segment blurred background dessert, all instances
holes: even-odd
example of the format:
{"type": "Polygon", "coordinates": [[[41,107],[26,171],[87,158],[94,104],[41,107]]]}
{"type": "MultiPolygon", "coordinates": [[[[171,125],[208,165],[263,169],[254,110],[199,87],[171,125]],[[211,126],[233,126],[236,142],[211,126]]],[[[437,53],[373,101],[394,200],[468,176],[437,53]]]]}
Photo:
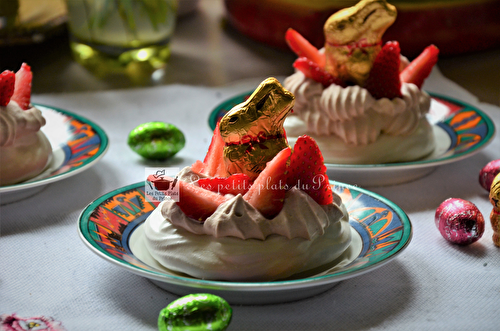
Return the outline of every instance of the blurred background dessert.
{"type": "MultiPolygon", "coordinates": [[[[390,3],[397,7],[398,19],[388,30],[384,37],[385,41],[396,40],[400,42],[403,53],[410,57],[418,55],[423,48],[430,44],[435,44],[440,48],[443,55],[452,55],[489,49],[500,46],[500,2],[496,0],[395,0],[390,3]]],[[[227,11],[229,21],[237,30],[254,39],[276,47],[287,47],[282,37],[289,27],[297,30],[317,47],[321,47],[324,43],[323,28],[324,23],[329,16],[341,9],[355,5],[358,0],[312,0],[308,1],[296,0],[264,0],[260,1],[244,0],[224,0],[227,11]]]]}
{"type": "MultiPolygon", "coordinates": [[[[308,10],[304,9],[301,14],[312,13],[316,7],[321,9],[323,20],[317,17],[314,22],[320,30],[328,15],[341,7],[352,5],[356,0],[333,1],[317,0],[264,0],[260,1],[240,0],[180,0],[178,18],[170,46],[171,53],[166,69],[140,85],[147,86],[178,83],[211,86],[221,86],[249,78],[273,76],[286,76],[293,73],[292,64],[296,57],[284,44],[284,31],[289,27],[293,27],[313,41],[312,28],[293,15],[285,22],[277,19],[267,20],[272,10],[280,12],[278,17],[284,17],[298,6],[317,6],[308,10]],[[250,5],[244,18],[240,9],[250,5]],[[261,38],[254,36],[258,29],[261,38]],[[246,25],[254,19],[252,27],[246,25]],[[330,9],[324,4],[333,4],[330,9]],[[264,35],[271,39],[263,40],[264,35]]],[[[412,49],[420,51],[430,43],[436,44],[441,50],[438,66],[442,73],[478,97],[480,101],[500,105],[500,83],[498,79],[500,71],[500,0],[466,0],[414,1],[394,0],[398,12],[398,22],[387,31],[384,39],[401,41],[401,52],[411,58],[412,49]],[[405,35],[398,36],[404,29],[398,25],[407,26],[405,35]],[[423,21],[417,21],[416,16],[421,16],[423,21]],[[432,23],[433,29],[426,27],[432,23]]],[[[99,79],[73,60],[66,28],[67,16],[61,15],[56,28],[41,38],[31,39],[26,43],[14,42],[6,36],[6,25],[2,8],[0,28],[0,67],[5,68],[17,68],[24,62],[29,62],[39,78],[33,84],[33,93],[51,93],[129,88],[137,85],[129,80],[112,77],[99,79]]],[[[65,0],[18,0],[21,8],[31,1],[35,1],[38,9],[43,8],[53,2],[61,4],[65,0]]],[[[323,38],[321,34],[315,34],[315,38],[323,38]]]]}

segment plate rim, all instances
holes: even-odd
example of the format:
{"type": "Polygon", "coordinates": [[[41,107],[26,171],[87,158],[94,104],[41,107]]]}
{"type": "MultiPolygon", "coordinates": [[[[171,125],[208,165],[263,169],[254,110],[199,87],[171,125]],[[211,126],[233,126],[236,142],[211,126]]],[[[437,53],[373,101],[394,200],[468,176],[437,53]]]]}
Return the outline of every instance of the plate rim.
{"type": "Polygon", "coordinates": [[[32,103],[36,107],[43,107],[63,114],[91,126],[102,140],[98,151],[83,164],[79,166],[72,168],[67,171],[31,182],[23,182],[16,184],[8,185],[0,187],[0,193],[11,193],[52,183],[77,174],[93,166],[105,155],[109,148],[109,138],[104,130],[96,123],[82,116],[58,107],[37,103],[32,103]]]}
{"type": "MultiPolygon", "coordinates": [[[[438,93],[426,91],[432,98],[437,98],[452,102],[474,111],[483,119],[487,127],[488,133],[479,143],[466,151],[444,157],[440,157],[436,159],[426,160],[421,160],[405,162],[374,164],[347,164],[325,163],[326,168],[333,170],[335,169],[353,171],[368,171],[372,170],[383,171],[388,171],[403,170],[421,168],[434,167],[458,161],[474,155],[486,147],[493,139],[496,133],[496,129],[494,123],[486,113],[480,109],[466,102],[438,93]]],[[[248,91],[236,95],[227,99],[212,109],[209,116],[208,122],[210,130],[214,130],[215,126],[212,124],[216,121],[218,110],[224,106],[233,104],[235,99],[240,99],[252,93],[248,91]]],[[[452,116],[445,119],[452,118],[455,114],[452,116]]],[[[443,121],[437,122],[442,123],[443,121]]]]}
{"type": "Polygon", "coordinates": [[[280,280],[264,282],[241,282],[208,280],[165,274],[161,270],[155,271],[143,269],[136,265],[125,264],[123,261],[114,256],[110,256],[104,253],[92,244],[87,238],[82,230],[85,221],[88,222],[90,216],[101,203],[118,194],[139,188],[145,185],[143,181],[121,187],[111,191],[99,197],[88,204],[81,212],[78,219],[78,229],[79,237],[90,250],[105,260],[126,269],[131,272],[142,276],[146,278],[174,285],[185,286],[191,288],[209,288],[226,291],[240,291],[244,292],[269,291],[274,290],[274,291],[312,287],[335,283],[347,279],[358,276],[376,269],[391,261],[402,253],[409,245],[413,237],[413,226],[408,216],[404,210],[388,199],[374,192],[361,188],[357,186],[336,181],[330,180],[330,184],[340,186],[354,190],[378,200],[393,210],[399,217],[403,226],[403,237],[393,250],[367,265],[352,271],[347,270],[343,271],[338,271],[333,274],[308,277],[308,278],[288,280],[280,280]]]}

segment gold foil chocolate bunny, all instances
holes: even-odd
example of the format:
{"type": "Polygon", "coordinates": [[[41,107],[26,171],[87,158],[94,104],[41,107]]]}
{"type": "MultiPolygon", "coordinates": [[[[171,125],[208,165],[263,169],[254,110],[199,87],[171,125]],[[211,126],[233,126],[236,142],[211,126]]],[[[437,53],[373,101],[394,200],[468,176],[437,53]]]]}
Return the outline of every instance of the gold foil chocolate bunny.
{"type": "Polygon", "coordinates": [[[384,0],[362,0],[354,6],[339,11],[331,16],[326,22],[324,26],[324,31],[326,40],[325,44],[326,66],[326,70],[344,81],[363,86],[368,76],[375,58],[381,49],[382,43],[382,36],[388,27],[392,25],[396,18],[397,14],[396,8],[384,0]]]}
{"type": "Polygon", "coordinates": [[[494,179],[491,185],[490,190],[489,198],[492,205],[493,205],[493,209],[490,215],[490,221],[492,226],[493,232],[493,241],[495,245],[500,247],[500,174],[497,174],[494,179]]]}
{"type": "Polygon", "coordinates": [[[282,87],[278,80],[274,78],[268,78],[262,82],[246,101],[234,107],[220,120],[219,127],[225,145],[223,154],[228,174],[244,173],[254,180],[263,169],[267,163],[280,151],[288,146],[283,126],[285,118],[292,108],[294,103],[294,95],[282,87]]]}

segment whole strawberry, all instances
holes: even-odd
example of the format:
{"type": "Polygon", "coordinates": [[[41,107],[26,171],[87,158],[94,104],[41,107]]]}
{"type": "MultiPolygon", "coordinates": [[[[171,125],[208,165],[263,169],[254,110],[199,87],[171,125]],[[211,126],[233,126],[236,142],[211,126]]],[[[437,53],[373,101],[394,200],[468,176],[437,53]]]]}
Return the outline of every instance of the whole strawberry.
{"type": "Polygon", "coordinates": [[[398,41],[390,41],[385,44],[375,59],[368,78],[366,82],[365,87],[375,99],[385,98],[392,99],[402,96],[400,89],[401,89],[401,83],[399,74],[400,58],[400,47],[398,41]]]}
{"type": "Polygon", "coordinates": [[[14,92],[15,82],[15,75],[12,71],[6,70],[0,74],[0,106],[7,106],[14,92]]]}
{"type": "Polygon", "coordinates": [[[321,152],[317,144],[314,139],[307,135],[300,136],[294,145],[294,150],[291,156],[289,165],[287,169],[289,173],[287,179],[287,184],[289,188],[296,186],[303,191],[304,191],[320,205],[325,205],[333,203],[333,196],[328,177],[326,173],[327,169],[324,164],[324,160],[321,152]]]}

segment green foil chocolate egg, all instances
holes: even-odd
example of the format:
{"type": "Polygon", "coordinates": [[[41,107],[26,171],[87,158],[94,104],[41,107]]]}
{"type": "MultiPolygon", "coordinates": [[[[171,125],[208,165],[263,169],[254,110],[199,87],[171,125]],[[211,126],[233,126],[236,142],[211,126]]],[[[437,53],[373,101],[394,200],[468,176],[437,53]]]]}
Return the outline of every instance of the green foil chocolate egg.
{"type": "Polygon", "coordinates": [[[138,126],[129,133],[128,140],[128,145],[137,153],[143,157],[150,160],[164,160],[172,157],[185,146],[185,139],[184,135],[177,127],[172,124],[161,122],[148,122],[138,126]]]}
{"type": "Polygon", "coordinates": [[[180,298],[172,302],[166,307],[160,311],[158,322],[158,327],[160,331],[200,331],[205,330],[222,331],[227,329],[232,317],[232,309],[228,303],[222,298],[216,295],[202,293],[204,294],[191,294],[180,298]]]}

